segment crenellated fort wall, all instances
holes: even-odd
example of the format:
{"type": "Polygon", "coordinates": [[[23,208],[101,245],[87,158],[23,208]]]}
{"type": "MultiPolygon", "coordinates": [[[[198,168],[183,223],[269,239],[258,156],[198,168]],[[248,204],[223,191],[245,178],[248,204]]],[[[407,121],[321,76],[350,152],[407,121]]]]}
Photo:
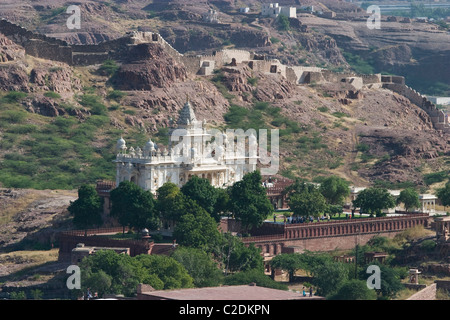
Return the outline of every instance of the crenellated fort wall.
{"type": "Polygon", "coordinates": [[[409,87],[402,81],[398,81],[398,77],[396,77],[397,81],[395,82],[386,82],[392,80],[390,79],[384,78],[383,87],[384,88],[391,90],[409,99],[413,103],[418,106],[426,112],[429,116],[433,125],[436,130],[440,130],[447,133],[450,133],[450,126],[447,118],[442,110],[437,109],[436,105],[429,100],[424,96],[415,90],[409,87]]]}
{"type": "Polygon", "coordinates": [[[159,33],[149,32],[138,32],[134,31],[121,38],[100,43],[96,45],[70,45],[66,42],[40,34],[34,33],[4,19],[0,19],[0,32],[13,41],[24,47],[27,54],[35,57],[63,62],[73,66],[82,66],[100,64],[108,59],[123,60],[133,46],[143,43],[158,43],[164,48],[165,52],[178,62],[183,64],[189,74],[207,76],[212,74],[214,70],[233,63],[246,64],[253,70],[263,73],[279,75],[296,84],[332,82],[336,83],[345,82],[354,85],[356,89],[382,87],[393,91],[406,97],[412,102],[427,112],[430,117],[435,129],[450,133],[450,127],[447,119],[442,111],[437,109],[435,105],[420,93],[405,85],[405,77],[397,76],[387,76],[379,74],[372,74],[366,75],[351,73],[340,73],[316,67],[296,66],[286,66],[276,59],[268,59],[245,50],[228,49],[217,51],[210,55],[183,55],[171,46],[159,33]]]}

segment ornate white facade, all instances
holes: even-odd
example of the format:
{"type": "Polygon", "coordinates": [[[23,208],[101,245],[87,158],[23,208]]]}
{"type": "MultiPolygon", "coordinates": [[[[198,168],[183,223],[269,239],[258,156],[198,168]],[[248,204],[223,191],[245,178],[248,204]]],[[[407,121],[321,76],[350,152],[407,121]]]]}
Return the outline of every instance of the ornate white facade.
{"type": "Polygon", "coordinates": [[[180,187],[188,181],[193,175],[208,179],[214,187],[226,187],[242,179],[245,174],[256,170],[257,156],[257,142],[254,133],[250,132],[241,135],[221,133],[217,130],[207,130],[205,121],[197,121],[191,105],[188,100],[180,113],[177,123],[177,127],[170,130],[168,147],[162,150],[150,139],[142,149],[133,147],[127,148],[125,140],[121,137],[117,142],[118,153],[116,159],[116,185],[125,180],[131,181],[155,194],[157,189],[167,182],[175,183],[180,187]]]}

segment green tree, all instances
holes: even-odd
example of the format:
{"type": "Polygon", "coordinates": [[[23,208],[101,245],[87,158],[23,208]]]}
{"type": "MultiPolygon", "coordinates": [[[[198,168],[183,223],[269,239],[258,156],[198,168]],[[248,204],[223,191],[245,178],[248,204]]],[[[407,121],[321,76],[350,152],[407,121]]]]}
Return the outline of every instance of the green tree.
{"type": "Polygon", "coordinates": [[[35,290],[31,290],[32,299],[35,300],[41,300],[43,295],[43,292],[42,291],[38,289],[33,289],[35,290]]]}
{"type": "Polygon", "coordinates": [[[213,217],[219,217],[221,216],[229,213],[230,196],[227,189],[218,188],[217,190],[216,188],[217,194],[217,199],[215,205],[213,217]]]}
{"type": "Polygon", "coordinates": [[[163,255],[149,255],[143,254],[135,257],[138,263],[139,262],[142,269],[140,274],[143,278],[141,283],[147,283],[146,279],[148,275],[156,275],[164,284],[164,289],[191,288],[193,287],[193,280],[181,263],[170,257],[163,255]]]}
{"type": "Polygon", "coordinates": [[[325,198],[320,192],[314,185],[306,184],[304,183],[302,188],[290,195],[289,200],[289,206],[295,216],[306,216],[304,217],[312,216],[316,217],[328,210],[328,206],[325,198]]]}
{"type": "Polygon", "coordinates": [[[250,270],[255,269],[262,271],[264,270],[263,259],[261,255],[261,251],[252,244],[246,246],[239,237],[234,236],[229,233],[223,233],[213,247],[211,248],[217,260],[221,262],[221,269],[225,270],[225,274],[250,270]]]}
{"type": "Polygon", "coordinates": [[[183,265],[189,274],[193,279],[193,283],[195,287],[204,287],[217,286],[221,284],[223,280],[223,276],[221,271],[218,267],[217,263],[213,260],[211,255],[204,251],[196,248],[179,247],[172,253],[171,257],[183,265]]]}
{"type": "Polygon", "coordinates": [[[88,270],[82,279],[83,287],[83,291],[87,291],[88,288],[94,290],[90,292],[97,292],[99,297],[102,297],[105,293],[109,293],[113,282],[113,278],[104,271],[100,269],[100,270],[96,271],[88,270]]]}
{"type": "Polygon", "coordinates": [[[181,192],[190,198],[195,201],[213,217],[217,222],[220,220],[220,216],[216,214],[216,203],[218,199],[219,193],[215,187],[213,187],[207,179],[200,178],[194,175],[186,184],[181,187],[181,192]]]}
{"type": "MultiPolygon", "coordinates": [[[[378,265],[380,269],[380,276],[381,282],[380,289],[378,290],[382,297],[389,299],[395,298],[398,292],[402,290],[404,286],[400,280],[407,276],[407,268],[395,268],[375,261],[370,263],[373,265],[378,265]]],[[[361,271],[359,278],[362,279],[367,279],[367,275],[366,270],[369,265],[366,265],[361,271]]]]}
{"type": "Polygon", "coordinates": [[[405,208],[406,212],[413,208],[417,208],[420,206],[419,195],[417,191],[413,188],[406,188],[400,192],[399,196],[397,199],[397,204],[403,203],[405,208]]]}
{"type": "Polygon", "coordinates": [[[185,214],[185,205],[186,197],[181,191],[179,187],[175,184],[170,182],[165,182],[157,191],[157,198],[156,209],[160,217],[165,220],[170,221],[174,224],[179,221],[182,215],[185,214]]]}
{"type": "Polygon", "coordinates": [[[249,230],[254,227],[259,227],[263,222],[273,211],[273,207],[266,195],[266,191],[261,182],[261,176],[259,170],[245,174],[242,180],[235,183],[230,188],[230,209],[236,219],[241,221],[243,228],[249,230]]]}
{"type": "Polygon", "coordinates": [[[174,229],[173,236],[180,245],[206,249],[218,241],[220,234],[215,220],[202,208],[192,200],[186,199],[189,206],[186,210],[187,213],[182,216],[176,224],[174,229]]]}
{"type": "Polygon", "coordinates": [[[112,250],[101,250],[85,258],[80,262],[82,291],[84,292],[89,288],[91,292],[97,292],[101,296],[106,293],[123,294],[126,296],[134,296],[136,292],[136,288],[139,283],[149,284],[154,288],[158,290],[166,289],[189,288],[193,286],[193,281],[183,266],[177,261],[170,257],[162,255],[149,255],[145,254],[134,257],[117,253],[112,250]]]}
{"type": "Polygon", "coordinates": [[[278,27],[279,30],[287,31],[290,30],[290,25],[289,18],[287,16],[283,15],[280,14],[277,19],[278,27]]]}
{"type": "Polygon", "coordinates": [[[81,275],[81,282],[83,293],[89,288],[91,292],[98,292],[99,296],[103,296],[103,294],[123,294],[127,296],[131,296],[135,293],[137,284],[140,282],[139,275],[139,267],[134,258],[127,255],[119,254],[112,250],[101,250],[92,255],[84,258],[80,263],[81,275]]]}
{"type": "Polygon", "coordinates": [[[289,274],[289,281],[292,281],[294,276],[295,272],[303,266],[302,260],[301,259],[301,255],[296,253],[291,253],[293,254],[280,254],[275,256],[270,262],[271,267],[274,268],[281,269],[287,271],[289,274]]]}
{"type": "Polygon", "coordinates": [[[352,279],[345,282],[339,289],[336,294],[333,295],[328,299],[333,300],[376,300],[377,296],[376,291],[372,290],[367,287],[366,281],[356,279],[352,279]]]}
{"type": "Polygon", "coordinates": [[[312,276],[315,270],[319,267],[327,263],[332,263],[333,261],[332,257],[328,253],[320,252],[313,252],[307,251],[299,255],[300,267],[300,268],[308,273],[312,276]]]}
{"type": "Polygon", "coordinates": [[[313,277],[313,284],[319,287],[317,291],[318,295],[327,297],[332,295],[336,293],[339,288],[349,279],[349,267],[343,263],[337,262],[332,262],[329,261],[317,266],[312,269],[313,277]]]}
{"type": "Polygon", "coordinates": [[[27,298],[26,293],[23,291],[17,291],[19,292],[14,291],[10,293],[10,299],[15,300],[26,300],[27,298]]]}
{"type": "Polygon", "coordinates": [[[128,181],[124,181],[119,184],[119,186],[110,192],[110,198],[112,203],[111,212],[111,216],[116,217],[121,225],[137,229],[141,229],[145,227],[151,229],[156,229],[160,223],[157,215],[155,212],[155,202],[150,191],[146,191],[134,183],[128,181]]]}
{"type": "Polygon", "coordinates": [[[438,189],[437,193],[436,194],[438,198],[441,202],[444,207],[449,206],[450,206],[450,181],[446,183],[445,187],[438,189]]]}
{"type": "Polygon", "coordinates": [[[329,204],[338,205],[343,205],[346,197],[349,196],[350,192],[349,186],[349,182],[339,177],[335,176],[331,176],[322,181],[320,187],[320,191],[325,198],[329,204]]]}
{"type": "Polygon", "coordinates": [[[395,207],[395,199],[386,189],[382,188],[371,187],[373,188],[368,188],[361,191],[353,202],[353,207],[359,207],[361,212],[368,213],[372,216],[374,214],[378,217],[386,215],[382,211],[383,209],[387,209],[395,207]]]}
{"type": "Polygon", "coordinates": [[[101,215],[103,207],[103,201],[98,195],[96,190],[94,186],[88,185],[82,185],[78,190],[78,199],[70,203],[68,210],[73,216],[73,221],[74,225],[78,228],[85,229],[89,227],[98,226],[102,225],[102,219],[101,215]]]}

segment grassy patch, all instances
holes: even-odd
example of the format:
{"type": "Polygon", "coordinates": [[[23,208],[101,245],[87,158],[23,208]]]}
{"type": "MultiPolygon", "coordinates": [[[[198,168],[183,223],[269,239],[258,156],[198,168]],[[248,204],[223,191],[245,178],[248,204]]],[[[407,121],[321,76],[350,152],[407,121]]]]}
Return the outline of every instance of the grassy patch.
{"type": "Polygon", "coordinates": [[[227,99],[231,104],[231,101],[235,98],[234,95],[230,94],[228,90],[228,89],[223,82],[224,77],[223,73],[219,71],[215,75],[211,80],[216,87],[226,100],[227,99]]]}
{"type": "Polygon", "coordinates": [[[359,74],[374,74],[375,70],[371,63],[373,62],[370,58],[368,59],[352,53],[343,51],[342,53],[347,62],[348,62],[353,70],[354,71],[359,74]]]}
{"type": "Polygon", "coordinates": [[[102,75],[103,75],[111,77],[115,75],[119,68],[119,65],[113,60],[109,59],[109,60],[104,61],[100,67],[99,66],[98,72],[102,75]]]}
{"type": "Polygon", "coordinates": [[[332,115],[338,118],[340,118],[347,117],[348,115],[342,112],[333,112],[332,115]]]}
{"type": "Polygon", "coordinates": [[[61,95],[56,92],[52,91],[49,91],[43,94],[45,95],[43,96],[47,97],[57,99],[61,98],[61,95]]]}
{"type": "Polygon", "coordinates": [[[90,110],[93,115],[105,115],[107,114],[107,110],[106,106],[102,103],[100,97],[90,94],[85,94],[80,97],[79,102],[82,105],[90,109],[90,110]]]}
{"type": "Polygon", "coordinates": [[[21,100],[27,97],[27,94],[23,92],[21,92],[11,91],[2,98],[2,102],[9,103],[19,102],[21,100]]]}
{"type": "Polygon", "coordinates": [[[425,183],[428,185],[435,184],[433,183],[438,183],[444,181],[449,178],[450,171],[441,171],[439,172],[437,172],[426,174],[423,175],[425,183]]]}
{"type": "Polygon", "coordinates": [[[126,96],[126,93],[119,90],[113,90],[108,93],[107,98],[110,100],[116,100],[114,101],[119,102],[123,99],[122,98],[126,96]]]}

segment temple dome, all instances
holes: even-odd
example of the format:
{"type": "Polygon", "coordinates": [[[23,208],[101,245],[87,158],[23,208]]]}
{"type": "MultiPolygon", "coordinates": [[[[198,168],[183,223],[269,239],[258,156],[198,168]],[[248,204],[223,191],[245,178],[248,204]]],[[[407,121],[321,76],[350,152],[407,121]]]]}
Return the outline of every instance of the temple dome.
{"type": "Polygon", "coordinates": [[[116,146],[117,149],[120,150],[125,149],[126,147],[126,143],[122,136],[121,135],[120,139],[118,139],[116,146]]]}
{"type": "Polygon", "coordinates": [[[144,148],[144,150],[148,151],[153,150],[155,145],[150,138],[149,140],[146,144],[144,148]]]}

